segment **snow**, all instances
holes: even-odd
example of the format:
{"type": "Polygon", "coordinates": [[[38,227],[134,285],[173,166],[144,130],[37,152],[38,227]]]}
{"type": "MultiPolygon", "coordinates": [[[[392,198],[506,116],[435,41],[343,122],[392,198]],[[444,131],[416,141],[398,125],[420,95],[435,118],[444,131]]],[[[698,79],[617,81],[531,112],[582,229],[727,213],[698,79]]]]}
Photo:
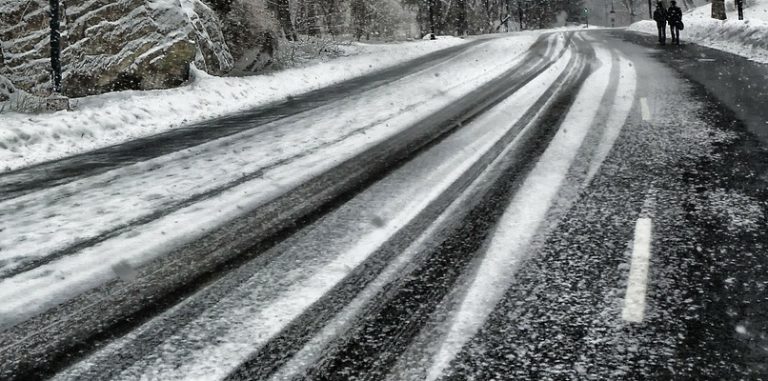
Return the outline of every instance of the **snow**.
{"type": "Polygon", "coordinates": [[[14,113],[0,114],[0,172],[7,171],[111,145],[181,127],[197,122],[248,109],[280,100],[391,66],[438,50],[465,43],[461,38],[441,38],[437,40],[375,45],[355,44],[347,48],[348,56],[306,67],[290,69],[272,74],[241,78],[230,78],[199,75],[184,87],[166,90],[148,91],[125,91],[81,98],[73,100],[75,110],[38,115],[14,113]]]}
{"type": "MultiPolygon", "coordinates": [[[[267,263],[255,261],[240,268],[239,272],[252,273],[192,322],[181,329],[122,373],[119,379],[218,379],[223,377],[336,285],[387,241],[462,178],[473,166],[521,117],[549,87],[570,57],[566,55],[544,74],[521,89],[516,97],[511,97],[426,152],[355,197],[343,206],[284,242],[265,255],[272,259],[267,263]]],[[[500,60],[499,71],[507,69],[521,58],[513,56],[533,40],[526,38],[523,44],[499,41],[494,42],[496,58],[500,60]]],[[[100,361],[100,356],[108,357],[108,353],[97,353],[96,357],[68,371],[59,379],[77,379],[79,372],[100,361]]],[[[187,303],[196,303],[190,299],[141,328],[146,329],[156,323],[160,326],[187,303]]],[[[130,345],[132,335],[107,347],[104,352],[119,351],[121,345],[130,345]]],[[[414,252],[405,251],[395,266],[406,266],[414,252]]],[[[477,55],[467,55],[459,62],[478,68],[474,60],[477,55]]],[[[494,71],[482,75],[487,79],[493,78],[498,72],[494,71]]],[[[383,287],[386,282],[373,282],[373,286],[383,287]]],[[[550,45],[562,47],[562,38],[558,36],[558,44],[550,45]]],[[[396,270],[388,270],[382,276],[392,275],[396,270]]],[[[206,298],[205,291],[194,298],[206,298]]]]}
{"type": "MultiPolygon", "coordinates": [[[[608,90],[613,62],[609,51],[601,46],[596,46],[596,58],[603,64],[587,79],[554,138],[522,185],[505,211],[491,238],[475,276],[453,318],[449,322],[450,327],[437,351],[426,380],[440,379],[452,360],[466,343],[476,334],[513,280],[516,269],[525,256],[528,248],[562,186],[582,143],[597,117],[604,95],[608,90]]],[[[634,99],[636,76],[635,70],[625,59],[620,74],[625,79],[619,83],[625,87],[619,88],[618,93],[628,93],[629,97],[616,97],[610,111],[615,117],[609,116],[608,121],[615,125],[608,128],[601,144],[613,145],[614,135],[623,126],[634,99]]],[[[599,164],[605,159],[600,152],[610,150],[610,145],[599,150],[594,159],[599,164]]]]}
{"type": "Polygon", "coordinates": [[[628,117],[632,108],[636,91],[637,79],[636,72],[631,61],[623,57],[619,57],[619,63],[621,76],[619,79],[618,88],[622,90],[617,95],[612,111],[608,116],[606,124],[606,129],[596,149],[588,170],[587,175],[586,183],[590,183],[601,167],[619,136],[628,117]]]}
{"type": "Polygon", "coordinates": [[[3,228],[0,232],[0,278],[0,320],[0,326],[24,319],[125,273],[125,263],[137,268],[183,243],[191,241],[289,191],[300,184],[410,126],[424,116],[435,112],[506,71],[517,58],[515,52],[523,52],[536,40],[535,35],[522,35],[497,40],[477,46],[443,64],[367,92],[323,107],[182,151],[107,172],[96,176],[0,202],[3,228]],[[110,238],[28,271],[6,277],[30,262],[49,257],[72,246],[105,235],[110,238]],[[478,65],[476,60],[482,60],[489,65],[478,65]]]}
{"type": "MultiPolygon", "coordinates": [[[[738,20],[738,16],[732,1],[727,2],[727,13],[728,19],[723,21],[711,19],[711,3],[684,13],[683,20],[685,28],[681,33],[681,40],[693,42],[705,46],[739,55],[757,62],[768,63],[768,0],[754,0],[753,5],[745,7],[744,12],[745,20],[738,20]]],[[[656,22],[646,20],[631,25],[628,30],[657,35],[656,22]]]]}
{"type": "MultiPolygon", "coordinates": [[[[436,226],[451,218],[466,197],[471,197],[471,191],[465,191],[430,227],[415,243],[405,250],[363,291],[332,321],[284,366],[270,378],[273,380],[292,379],[302,374],[304,367],[314,362],[330,340],[348,329],[356,321],[352,318],[385,287],[396,279],[403,276],[403,272],[417,260],[417,256],[434,233],[436,226]]],[[[479,120],[466,127],[470,130],[482,126],[509,126],[516,122],[524,112],[530,108],[533,104],[565,69],[572,55],[569,50],[564,56],[548,69],[532,84],[527,85],[516,94],[497,106],[479,120]]],[[[514,140],[485,171],[471,186],[475,187],[488,180],[483,176],[490,173],[508,152],[519,146],[518,140],[514,140]]],[[[468,140],[465,136],[457,136],[459,141],[468,140]]],[[[479,135],[472,132],[470,135],[479,135]]],[[[521,131],[519,136],[525,133],[521,131]]]]}

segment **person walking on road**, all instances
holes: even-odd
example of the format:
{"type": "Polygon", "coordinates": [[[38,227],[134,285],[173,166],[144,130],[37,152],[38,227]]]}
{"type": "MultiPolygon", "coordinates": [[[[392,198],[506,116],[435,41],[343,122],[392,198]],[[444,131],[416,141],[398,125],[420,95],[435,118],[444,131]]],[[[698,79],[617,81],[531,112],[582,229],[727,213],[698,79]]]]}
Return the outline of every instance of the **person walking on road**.
{"type": "Polygon", "coordinates": [[[681,8],[677,7],[676,3],[677,2],[673,0],[667,12],[667,15],[670,27],[671,33],[672,43],[678,45],[680,44],[679,36],[679,32],[682,27],[682,12],[681,8]]]}
{"type": "Polygon", "coordinates": [[[666,44],[666,26],[668,15],[667,17],[667,12],[662,2],[658,0],[655,10],[653,14],[653,18],[657,24],[659,42],[662,46],[666,44]]]}

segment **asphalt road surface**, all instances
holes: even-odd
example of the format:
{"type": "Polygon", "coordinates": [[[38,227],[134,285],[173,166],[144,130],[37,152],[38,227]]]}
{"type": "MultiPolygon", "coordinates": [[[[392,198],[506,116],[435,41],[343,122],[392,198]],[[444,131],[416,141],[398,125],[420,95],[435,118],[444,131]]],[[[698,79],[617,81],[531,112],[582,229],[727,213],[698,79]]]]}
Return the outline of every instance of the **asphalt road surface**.
{"type": "MultiPolygon", "coordinates": [[[[545,35],[497,78],[422,119],[403,132],[380,141],[210,231],[136,268],[127,265],[114,267],[115,278],[27,313],[0,315],[0,379],[121,380],[148,379],[307,380],[499,380],[503,379],[744,380],[768,379],[768,86],[768,66],[695,45],[656,46],[655,37],[608,30],[545,35]]],[[[430,70],[489,42],[484,39],[264,108],[107,149],[0,175],[0,201],[33,206],[36,194],[85,184],[115,171],[221,139],[273,129],[309,114],[340,111],[349,98],[365,99],[367,92],[387,89],[402,78],[430,70]]],[[[0,280],[7,283],[89,250],[97,250],[122,235],[268,175],[268,169],[259,169],[123,225],[15,265],[0,263],[0,280]]]]}

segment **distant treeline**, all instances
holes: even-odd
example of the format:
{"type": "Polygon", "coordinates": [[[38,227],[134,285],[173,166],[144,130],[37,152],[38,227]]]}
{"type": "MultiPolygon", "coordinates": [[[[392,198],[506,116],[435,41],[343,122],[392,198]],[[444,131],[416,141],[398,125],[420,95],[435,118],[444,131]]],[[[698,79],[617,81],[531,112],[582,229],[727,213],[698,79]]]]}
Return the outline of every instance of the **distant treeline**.
{"type": "Polygon", "coordinates": [[[498,31],[502,28],[509,30],[545,28],[568,21],[579,22],[583,21],[583,0],[403,0],[403,4],[416,11],[418,22],[423,32],[434,32],[438,34],[454,34],[458,35],[490,33],[498,31]]]}
{"type": "MultiPolygon", "coordinates": [[[[422,36],[430,33],[450,35],[481,34],[512,30],[545,28],[568,21],[583,22],[583,0],[577,0],[204,0],[219,12],[228,13],[231,8],[243,8],[264,9],[270,11],[264,16],[270,19],[288,40],[298,39],[298,35],[319,36],[333,36],[350,35],[357,39],[365,39],[373,37],[389,37],[401,34],[418,34],[422,36]]],[[[264,25],[270,20],[260,20],[259,24],[264,25]]]]}

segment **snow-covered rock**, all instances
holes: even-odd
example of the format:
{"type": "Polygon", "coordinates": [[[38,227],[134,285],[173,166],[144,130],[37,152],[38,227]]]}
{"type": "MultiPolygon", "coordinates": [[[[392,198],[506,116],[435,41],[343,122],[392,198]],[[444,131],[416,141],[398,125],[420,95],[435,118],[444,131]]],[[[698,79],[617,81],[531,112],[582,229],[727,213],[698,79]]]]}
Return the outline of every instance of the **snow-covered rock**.
{"type": "Polygon", "coordinates": [[[47,0],[2,0],[0,4],[0,42],[2,54],[0,68],[0,75],[5,76],[18,88],[33,92],[43,93],[50,90],[49,34],[48,18],[46,14],[47,0]]]}
{"type": "Polygon", "coordinates": [[[219,75],[229,72],[233,66],[233,57],[224,36],[221,23],[215,12],[205,4],[198,0],[181,0],[181,4],[184,11],[194,28],[194,34],[198,49],[198,53],[195,61],[197,69],[201,69],[211,74],[219,75]]]}
{"type": "MultiPolygon", "coordinates": [[[[199,68],[214,74],[227,73],[232,67],[233,61],[223,37],[219,21],[215,13],[199,0],[68,0],[66,4],[63,29],[64,48],[62,53],[63,71],[63,91],[67,96],[78,97],[125,89],[161,89],[179,85],[188,78],[190,63],[195,62],[199,68]]],[[[4,64],[0,68],[0,75],[5,75],[19,88],[38,95],[45,95],[51,92],[49,65],[49,31],[46,0],[3,0],[0,11],[0,39],[2,43],[4,64]]]]}
{"type": "MultiPolygon", "coordinates": [[[[268,9],[266,0],[233,0],[223,9],[218,9],[218,15],[222,22],[224,35],[231,53],[235,61],[233,73],[237,75],[248,75],[258,71],[273,63],[279,48],[279,37],[280,29],[272,11],[268,9]]],[[[212,4],[217,3],[212,0],[205,0],[212,4]]]]}

